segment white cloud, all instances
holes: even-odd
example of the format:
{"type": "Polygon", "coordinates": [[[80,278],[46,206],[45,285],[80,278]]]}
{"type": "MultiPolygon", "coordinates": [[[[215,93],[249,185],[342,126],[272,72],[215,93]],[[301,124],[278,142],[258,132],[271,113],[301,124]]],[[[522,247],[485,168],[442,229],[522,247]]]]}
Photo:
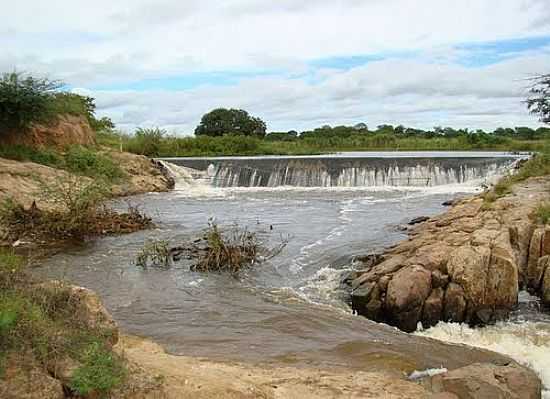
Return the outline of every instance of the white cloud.
{"type": "Polygon", "coordinates": [[[122,87],[129,82],[181,76],[192,73],[216,71],[285,70],[286,76],[261,76],[245,79],[229,86],[205,86],[179,91],[94,91],[100,112],[110,115],[124,127],[157,123],[185,132],[191,132],[203,113],[216,106],[242,107],[266,119],[273,129],[309,128],[317,124],[365,121],[371,125],[381,123],[402,123],[428,127],[437,124],[490,127],[501,124],[535,124],[533,118],[527,115],[521,102],[524,75],[549,71],[548,52],[514,54],[514,58],[489,66],[465,68],[458,62],[469,50],[455,48],[457,44],[550,35],[550,8],[545,0],[426,0],[422,1],[404,0],[229,0],[214,2],[195,0],[97,0],[93,2],[61,0],[20,0],[9,3],[9,12],[0,14],[0,70],[9,70],[14,68],[47,74],[88,90],[111,85],[122,87]],[[370,54],[398,54],[404,51],[420,54],[413,58],[396,56],[345,71],[326,69],[311,70],[307,61],[330,57],[370,54]]]}

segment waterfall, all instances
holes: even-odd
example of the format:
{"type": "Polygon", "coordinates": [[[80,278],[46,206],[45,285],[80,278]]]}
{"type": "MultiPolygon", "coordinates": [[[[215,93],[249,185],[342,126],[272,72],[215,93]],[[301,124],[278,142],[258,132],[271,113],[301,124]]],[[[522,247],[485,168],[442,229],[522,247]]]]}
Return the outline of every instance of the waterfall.
{"type": "Polygon", "coordinates": [[[376,187],[389,186],[412,187],[429,187],[483,180],[502,173],[514,163],[515,157],[450,157],[417,158],[411,157],[362,158],[312,157],[295,157],[217,158],[174,158],[169,161],[177,164],[170,167],[183,168],[173,172],[179,174],[175,180],[184,188],[198,178],[214,187],[279,187],[283,186],[298,187],[376,187]]]}
{"type": "Polygon", "coordinates": [[[232,163],[221,163],[216,167],[213,179],[214,185],[218,187],[275,187],[284,186],[307,187],[368,187],[391,186],[435,186],[451,184],[459,184],[478,179],[482,179],[499,173],[510,164],[495,161],[484,163],[470,164],[466,161],[462,164],[452,165],[437,163],[424,163],[420,162],[415,165],[406,165],[398,163],[385,165],[366,162],[355,165],[344,166],[332,170],[322,163],[294,162],[276,165],[271,170],[252,165],[240,165],[232,163]]]}
{"type": "Polygon", "coordinates": [[[175,183],[174,190],[178,191],[182,191],[191,189],[195,188],[208,187],[208,185],[203,182],[207,179],[206,173],[201,171],[190,168],[183,166],[177,165],[166,161],[160,160],[160,161],[169,174],[174,180],[175,183]]]}

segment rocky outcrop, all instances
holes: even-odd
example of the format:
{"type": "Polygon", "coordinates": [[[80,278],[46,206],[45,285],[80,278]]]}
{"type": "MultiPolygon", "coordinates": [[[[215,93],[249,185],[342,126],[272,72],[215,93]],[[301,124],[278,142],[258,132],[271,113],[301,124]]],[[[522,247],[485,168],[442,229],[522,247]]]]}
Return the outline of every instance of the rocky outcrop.
{"type": "Polygon", "coordinates": [[[516,306],[519,288],[524,286],[550,303],[550,227],[538,226],[532,218],[533,211],[541,202],[548,199],[549,178],[533,178],[515,186],[512,193],[497,200],[488,207],[480,196],[456,202],[448,212],[423,222],[410,232],[410,238],[394,247],[356,273],[351,285],[352,289],[351,298],[353,308],[360,314],[377,321],[383,321],[409,332],[415,330],[420,321],[424,327],[435,325],[440,320],[478,324],[489,323],[504,317],[516,306]]]}
{"type": "Polygon", "coordinates": [[[94,131],[90,126],[86,118],[82,116],[67,115],[60,115],[52,124],[36,124],[24,131],[18,131],[8,132],[0,136],[0,145],[23,145],[36,148],[56,147],[60,149],[64,148],[70,145],[91,145],[95,144],[96,136],[94,131]]]}
{"type": "Polygon", "coordinates": [[[434,376],[425,380],[422,384],[440,398],[479,399],[495,398],[510,399],[541,399],[541,384],[536,374],[532,371],[512,363],[507,365],[498,365],[486,363],[477,363],[434,376]]]}

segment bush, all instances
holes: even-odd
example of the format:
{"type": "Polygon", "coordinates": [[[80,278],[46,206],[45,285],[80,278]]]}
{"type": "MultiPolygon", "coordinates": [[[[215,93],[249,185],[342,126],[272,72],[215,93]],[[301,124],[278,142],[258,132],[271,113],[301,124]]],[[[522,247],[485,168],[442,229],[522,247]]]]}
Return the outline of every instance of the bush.
{"type": "Polygon", "coordinates": [[[93,236],[127,233],[151,227],[152,223],[151,219],[140,212],[138,208],[129,206],[128,211],[123,213],[116,212],[104,206],[103,202],[107,198],[109,191],[104,183],[70,175],[65,177],[59,176],[54,182],[42,182],[42,197],[56,207],[47,210],[39,209],[34,203],[29,209],[8,199],[1,204],[0,211],[0,223],[6,227],[12,240],[23,238],[35,238],[48,241],[73,238],[80,239],[93,236]]]}
{"type": "Polygon", "coordinates": [[[35,122],[47,122],[53,117],[51,105],[55,98],[55,92],[63,85],[59,82],[43,78],[37,78],[30,76],[26,76],[20,73],[13,72],[3,74],[0,80],[0,129],[25,129],[35,122]]]}
{"type": "Polygon", "coordinates": [[[138,128],[135,133],[133,140],[130,141],[128,149],[129,151],[140,155],[151,156],[159,156],[160,154],[161,143],[163,138],[166,134],[166,131],[158,128],[138,128]]]}

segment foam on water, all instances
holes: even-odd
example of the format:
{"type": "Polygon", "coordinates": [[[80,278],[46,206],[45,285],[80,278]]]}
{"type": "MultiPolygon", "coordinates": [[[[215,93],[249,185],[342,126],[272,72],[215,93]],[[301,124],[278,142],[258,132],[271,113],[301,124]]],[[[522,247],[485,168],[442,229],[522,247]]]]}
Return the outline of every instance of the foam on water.
{"type": "Polygon", "coordinates": [[[471,328],[466,325],[455,323],[447,323],[441,322],[436,326],[426,330],[416,332],[415,334],[454,343],[465,344],[490,350],[508,355],[519,363],[532,368],[540,377],[545,387],[543,398],[550,399],[550,327],[549,323],[528,321],[520,322],[508,322],[499,322],[495,325],[482,328],[471,328]]]}

